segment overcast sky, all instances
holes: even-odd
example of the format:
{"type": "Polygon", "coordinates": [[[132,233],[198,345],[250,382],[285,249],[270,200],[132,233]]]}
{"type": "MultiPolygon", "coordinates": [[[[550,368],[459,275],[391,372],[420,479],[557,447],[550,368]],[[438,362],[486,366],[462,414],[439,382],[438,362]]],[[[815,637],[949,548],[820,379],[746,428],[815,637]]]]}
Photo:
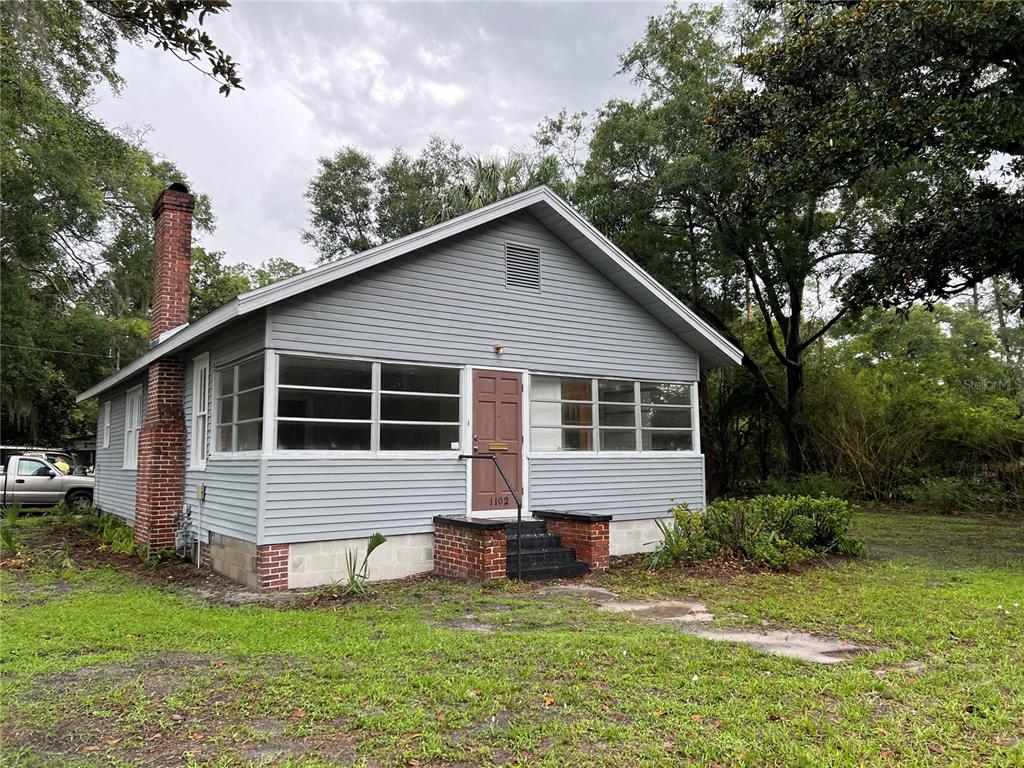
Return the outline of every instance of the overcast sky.
{"type": "Polygon", "coordinates": [[[309,267],[315,253],[299,239],[307,214],[303,191],[319,157],[349,143],[383,157],[397,144],[416,152],[433,132],[456,138],[471,152],[483,154],[526,145],[541,119],[562,109],[591,110],[614,96],[629,96],[634,90],[627,78],[615,76],[620,52],[642,35],[648,17],[661,11],[663,3],[525,3],[380,3],[240,2],[226,14],[206,21],[210,36],[239,63],[245,89],[223,98],[214,82],[164,52],[125,46],[118,65],[127,85],[119,96],[104,94],[95,108],[99,117],[114,126],[150,127],[147,142],[152,151],[175,162],[188,176],[194,188],[210,195],[217,220],[216,232],[201,239],[204,246],[226,252],[228,262],[255,264],[277,255],[309,267]]]}

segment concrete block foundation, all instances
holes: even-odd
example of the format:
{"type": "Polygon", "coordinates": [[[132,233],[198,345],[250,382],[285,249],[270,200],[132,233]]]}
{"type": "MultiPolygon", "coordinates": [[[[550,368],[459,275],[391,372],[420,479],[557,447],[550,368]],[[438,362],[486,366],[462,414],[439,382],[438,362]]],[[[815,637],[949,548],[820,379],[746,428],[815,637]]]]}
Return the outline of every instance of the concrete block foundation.
{"type": "MultiPolygon", "coordinates": [[[[299,543],[289,545],[288,578],[288,589],[309,588],[347,581],[346,552],[353,551],[358,558],[357,566],[361,564],[365,555],[368,538],[299,543]]],[[[433,570],[433,534],[390,535],[384,544],[377,548],[370,557],[368,567],[369,581],[382,581],[402,578],[433,570]]]]}
{"type": "MultiPolygon", "coordinates": [[[[609,528],[609,552],[611,556],[619,556],[637,553],[654,551],[664,538],[655,519],[634,520],[612,521],[609,528]]],[[[669,523],[673,518],[665,517],[664,522],[669,523]]]]}

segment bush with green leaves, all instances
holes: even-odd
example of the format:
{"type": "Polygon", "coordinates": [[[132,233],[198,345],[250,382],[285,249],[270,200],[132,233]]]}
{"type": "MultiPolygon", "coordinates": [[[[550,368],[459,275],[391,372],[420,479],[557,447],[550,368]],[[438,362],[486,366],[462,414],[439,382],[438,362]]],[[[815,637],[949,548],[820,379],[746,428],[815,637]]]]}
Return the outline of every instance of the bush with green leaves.
{"type": "Polygon", "coordinates": [[[707,536],[701,514],[691,510],[685,504],[674,507],[671,511],[673,518],[671,522],[657,520],[657,525],[663,536],[663,543],[649,558],[649,566],[652,570],[676,563],[693,565],[717,554],[717,547],[707,536]]]}
{"type": "Polygon", "coordinates": [[[1005,499],[1005,494],[997,482],[972,478],[952,477],[939,477],[937,478],[924,478],[918,482],[901,486],[898,492],[921,510],[940,513],[983,511],[998,511],[1008,506],[1005,499]]]}
{"type": "Polygon", "coordinates": [[[795,477],[772,477],[763,485],[765,492],[769,495],[849,498],[856,490],[854,484],[847,480],[822,473],[810,473],[799,475],[795,477]]]}
{"type": "Polygon", "coordinates": [[[677,563],[691,564],[718,556],[725,556],[769,568],[790,569],[812,558],[828,554],[857,555],[862,551],[861,543],[848,534],[852,510],[845,500],[832,497],[788,496],[763,496],[746,499],[722,499],[710,504],[701,515],[681,506],[673,510],[673,522],[664,528],[665,540],[647,561],[654,569],[677,563]]]}
{"type": "Polygon", "coordinates": [[[101,550],[108,550],[120,554],[136,554],[136,548],[133,530],[118,518],[112,515],[101,515],[96,520],[96,524],[101,550]]]}

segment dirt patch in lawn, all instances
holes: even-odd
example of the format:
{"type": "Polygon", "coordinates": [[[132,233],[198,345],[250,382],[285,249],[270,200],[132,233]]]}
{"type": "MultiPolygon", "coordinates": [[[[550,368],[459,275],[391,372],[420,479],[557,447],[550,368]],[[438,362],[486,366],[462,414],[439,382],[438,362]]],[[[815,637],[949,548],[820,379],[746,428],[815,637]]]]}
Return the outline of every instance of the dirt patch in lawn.
{"type": "Polygon", "coordinates": [[[489,634],[495,632],[497,628],[495,625],[481,621],[473,615],[468,615],[463,618],[441,623],[442,627],[459,631],[474,632],[489,634]]]}
{"type": "Polygon", "coordinates": [[[289,733],[290,728],[302,722],[306,715],[301,710],[250,718],[246,713],[248,693],[272,685],[276,676],[295,668],[297,661],[287,657],[261,658],[254,664],[208,654],[170,653],[140,657],[131,661],[94,665],[40,678],[21,700],[21,705],[7,710],[2,734],[6,752],[15,755],[20,748],[30,748],[36,757],[55,759],[91,756],[105,764],[129,757],[135,766],[180,766],[188,756],[201,761],[228,756],[254,762],[303,758],[349,764],[355,752],[355,740],[337,723],[316,723],[302,736],[289,733]],[[64,702],[65,706],[56,708],[51,702],[64,702]]]}

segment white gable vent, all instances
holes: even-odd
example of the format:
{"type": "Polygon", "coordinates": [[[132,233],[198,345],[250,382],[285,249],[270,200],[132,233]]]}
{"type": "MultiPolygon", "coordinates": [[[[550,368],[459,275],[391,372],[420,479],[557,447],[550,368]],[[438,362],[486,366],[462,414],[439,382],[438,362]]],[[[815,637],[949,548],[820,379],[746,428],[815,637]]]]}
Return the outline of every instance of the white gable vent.
{"type": "Polygon", "coordinates": [[[505,259],[506,287],[540,291],[541,287],[540,264],[541,253],[539,248],[515,243],[505,242],[505,259]]]}

